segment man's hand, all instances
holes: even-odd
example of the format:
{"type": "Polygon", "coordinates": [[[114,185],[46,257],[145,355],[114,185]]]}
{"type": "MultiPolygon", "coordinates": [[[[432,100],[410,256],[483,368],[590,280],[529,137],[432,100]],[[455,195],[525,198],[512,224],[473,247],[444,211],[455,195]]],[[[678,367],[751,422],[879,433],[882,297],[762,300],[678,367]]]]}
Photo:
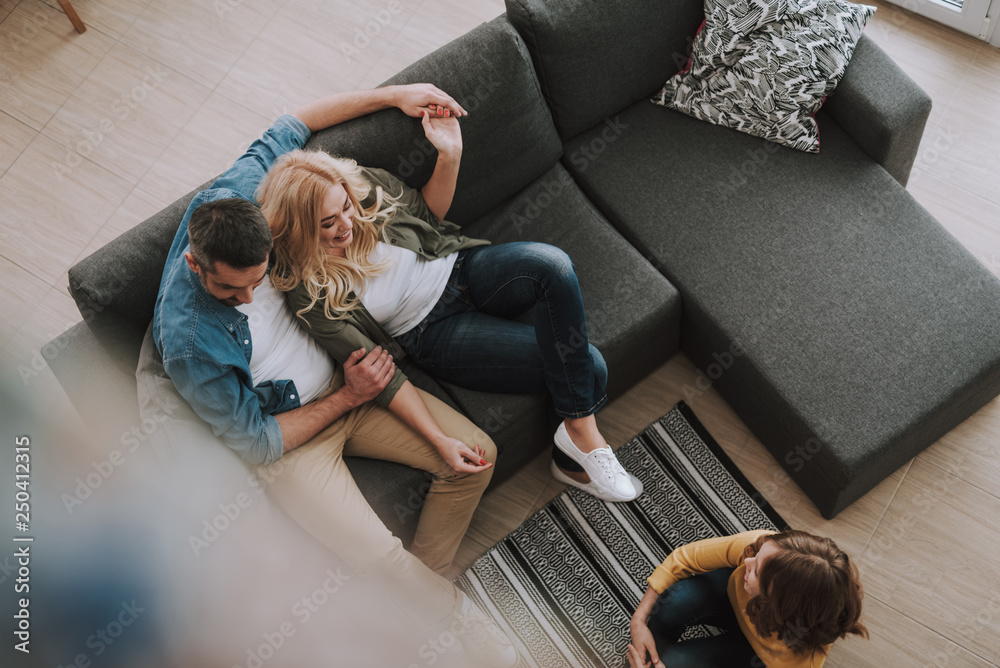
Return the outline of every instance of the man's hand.
{"type": "Polygon", "coordinates": [[[372,90],[333,94],[306,104],[294,110],[291,114],[298,118],[313,132],[345,122],[373,112],[396,106],[409,116],[420,117],[425,108],[433,116],[464,116],[468,113],[451,97],[432,84],[413,84],[401,86],[387,86],[372,90]]]}
{"type": "Polygon", "coordinates": [[[359,406],[368,401],[372,400],[386,387],[393,376],[396,367],[390,354],[380,346],[377,346],[365,356],[365,348],[360,348],[353,352],[343,365],[345,376],[345,384],[343,391],[349,395],[355,406],[359,406]]]}
{"type": "Polygon", "coordinates": [[[433,442],[444,460],[456,473],[477,473],[490,468],[494,465],[485,461],[478,445],[471,448],[458,439],[450,438],[442,435],[433,442]]]}
{"type": "Polygon", "coordinates": [[[403,86],[394,87],[393,96],[393,104],[410,117],[421,117],[424,110],[428,110],[430,114],[437,116],[453,116],[457,117],[466,116],[467,112],[451,97],[432,84],[412,84],[403,86]]]}

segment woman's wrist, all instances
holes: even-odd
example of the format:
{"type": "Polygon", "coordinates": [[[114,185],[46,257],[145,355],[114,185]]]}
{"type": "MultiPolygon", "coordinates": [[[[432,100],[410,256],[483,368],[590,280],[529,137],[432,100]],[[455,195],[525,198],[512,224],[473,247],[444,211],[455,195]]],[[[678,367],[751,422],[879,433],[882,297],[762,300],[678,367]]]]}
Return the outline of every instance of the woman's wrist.
{"type": "Polygon", "coordinates": [[[631,618],[630,623],[632,627],[640,626],[638,627],[645,627],[648,625],[648,621],[652,611],[651,611],[650,607],[645,605],[645,601],[637,607],[631,618]]]}
{"type": "Polygon", "coordinates": [[[461,148],[453,149],[444,150],[438,149],[437,167],[446,168],[453,168],[458,166],[461,162],[462,150],[461,148]]]}
{"type": "Polygon", "coordinates": [[[450,440],[443,432],[438,431],[424,434],[424,436],[436,449],[440,450],[450,440]]]}

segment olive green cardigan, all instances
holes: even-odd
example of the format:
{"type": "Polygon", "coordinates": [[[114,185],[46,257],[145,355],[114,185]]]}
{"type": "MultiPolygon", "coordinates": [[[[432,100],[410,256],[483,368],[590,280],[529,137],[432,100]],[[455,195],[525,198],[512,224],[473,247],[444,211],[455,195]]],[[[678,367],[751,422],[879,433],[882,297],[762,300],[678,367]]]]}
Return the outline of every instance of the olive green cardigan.
{"type": "MultiPolygon", "coordinates": [[[[410,250],[429,260],[442,258],[466,248],[490,244],[485,240],[469,238],[462,235],[459,226],[446,220],[439,220],[430,210],[419,191],[409,187],[385,170],[362,167],[363,176],[372,184],[372,190],[361,205],[370,207],[375,201],[375,187],[379,186],[398,200],[398,208],[383,229],[383,238],[385,242],[410,250]]],[[[316,302],[311,310],[299,316],[312,336],[341,366],[356,349],[364,348],[366,353],[379,345],[390,352],[396,360],[404,359],[405,352],[371,315],[361,303],[342,319],[330,319],[325,316],[322,302],[316,302]]],[[[375,399],[380,406],[387,407],[407,377],[397,366],[393,377],[387,386],[375,399]]],[[[284,295],[294,314],[308,306],[310,300],[304,285],[300,284],[284,295]]]]}

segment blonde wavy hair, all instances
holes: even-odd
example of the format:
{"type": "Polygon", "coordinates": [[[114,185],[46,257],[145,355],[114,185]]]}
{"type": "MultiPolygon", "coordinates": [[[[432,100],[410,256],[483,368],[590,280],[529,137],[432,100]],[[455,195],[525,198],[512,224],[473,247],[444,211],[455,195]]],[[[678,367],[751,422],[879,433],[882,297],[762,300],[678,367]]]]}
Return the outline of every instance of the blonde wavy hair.
{"type": "Polygon", "coordinates": [[[270,169],[258,188],[256,196],[273,236],[276,261],[271,272],[272,283],[278,291],[289,291],[304,283],[310,299],[309,304],[296,312],[300,317],[322,301],[325,317],[332,319],[345,319],[361,302],[352,292],[361,289],[368,277],[378,274],[386,268],[383,263],[372,263],[369,258],[378,241],[383,238],[382,230],[398,206],[397,197],[375,185],[375,200],[368,208],[362,208],[362,202],[371,194],[372,186],[364,177],[356,161],[332,156],[322,151],[295,150],[281,156],[270,169]],[[345,258],[329,254],[320,244],[322,204],[330,187],[342,184],[355,209],[352,243],[347,247],[345,258]]]}

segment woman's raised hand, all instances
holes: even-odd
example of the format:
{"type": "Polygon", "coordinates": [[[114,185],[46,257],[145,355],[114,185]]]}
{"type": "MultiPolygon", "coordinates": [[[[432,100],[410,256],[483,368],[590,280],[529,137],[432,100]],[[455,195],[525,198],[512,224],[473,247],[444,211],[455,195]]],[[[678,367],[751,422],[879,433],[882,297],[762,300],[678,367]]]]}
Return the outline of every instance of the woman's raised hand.
{"type": "Polygon", "coordinates": [[[436,116],[466,116],[467,112],[451,97],[432,84],[412,84],[398,87],[394,96],[395,105],[406,114],[413,117],[420,117],[426,109],[436,116]]]}
{"type": "Polygon", "coordinates": [[[421,189],[421,193],[428,208],[439,221],[444,219],[451,206],[455,193],[462,152],[462,137],[458,120],[447,107],[443,107],[437,103],[431,103],[427,109],[422,109],[420,114],[422,126],[427,138],[437,150],[438,154],[432,175],[421,189]]]}
{"type": "Polygon", "coordinates": [[[452,116],[438,117],[432,116],[431,112],[425,110],[422,115],[422,124],[426,137],[437,150],[440,156],[444,156],[452,158],[460,158],[462,151],[462,136],[458,120],[452,116]]]}

